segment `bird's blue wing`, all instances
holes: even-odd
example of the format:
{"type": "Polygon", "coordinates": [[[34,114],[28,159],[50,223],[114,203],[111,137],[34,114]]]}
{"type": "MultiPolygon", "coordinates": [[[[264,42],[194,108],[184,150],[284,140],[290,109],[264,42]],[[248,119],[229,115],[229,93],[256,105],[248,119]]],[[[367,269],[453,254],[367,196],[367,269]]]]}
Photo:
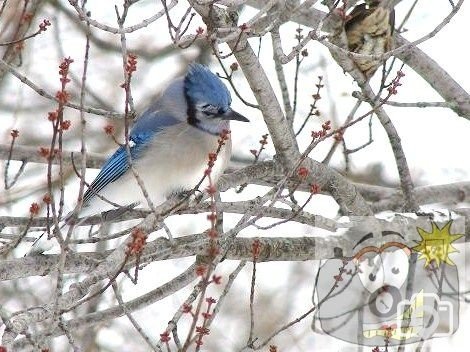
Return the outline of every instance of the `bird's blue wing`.
{"type": "MultiPolygon", "coordinates": [[[[182,122],[167,113],[156,111],[146,111],[141,117],[137,119],[129,135],[130,140],[129,145],[131,159],[135,160],[139,158],[148,146],[150,141],[166,128],[182,122]]],[[[85,192],[83,201],[85,205],[98,193],[109,184],[115,181],[125,173],[129,168],[126,146],[121,146],[116,151],[103,165],[98,175],[90,185],[89,189],[85,192]]]]}

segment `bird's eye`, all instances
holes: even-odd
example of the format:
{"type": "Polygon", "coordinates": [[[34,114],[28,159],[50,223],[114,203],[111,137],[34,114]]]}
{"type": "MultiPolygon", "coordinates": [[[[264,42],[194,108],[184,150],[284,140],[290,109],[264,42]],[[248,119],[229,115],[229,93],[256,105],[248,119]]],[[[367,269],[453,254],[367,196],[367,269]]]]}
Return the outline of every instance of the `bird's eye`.
{"type": "Polygon", "coordinates": [[[201,110],[205,115],[209,116],[213,116],[216,115],[220,113],[220,109],[212,105],[208,104],[201,106],[201,110]]]}

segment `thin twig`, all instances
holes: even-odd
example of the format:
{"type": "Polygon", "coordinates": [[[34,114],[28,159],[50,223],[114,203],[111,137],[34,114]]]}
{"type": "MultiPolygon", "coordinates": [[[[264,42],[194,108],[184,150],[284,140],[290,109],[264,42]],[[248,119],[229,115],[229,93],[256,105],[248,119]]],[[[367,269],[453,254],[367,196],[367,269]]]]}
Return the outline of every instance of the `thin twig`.
{"type": "Polygon", "coordinates": [[[246,346],[252,347],[254,342],[253,336],[254,334],[255,321],[254,306],[255,285],[256,281],[256,267],[257,261],[259,257],[260,249],[261,245],[259,240],[255,239],[253,243],[252,250],[253,260],[252,273],[250,289],[249,307],[250,309],[250,327],[248,339],[246,346]]]}
{"type": "Polygon", "coordinates": [[[145,333],[143,329],[140,325],[132,315],[130,311],[127,309],[126,305],[123,300],[121,294],[117,285],[116,282],[112,282],[112,287],[114,291],[114,293],[119,305],[125,313],[127,317],[133,326],[139,334],[147,344],[153,351],[162,352],[161,348],[159,347],[151,341],[150,337],[145,333]]]}
{"type": "MultiPolygon", "coordinates": [[[[12,74],[23,83],[32,89],[38,94],[52,101],[59,102],[58,98],[47,92],[34,83],[25,76],[21,74],[12,66],[0,58],[0,66],[4,69],[12,74]]],[[[77,110],[83,110],[88,113],[105,116],[111,118],[123,118],[123,114],[118,113],[101,109],[89,107],[85,107],[81,108],[80,104],[70,103],[72,102],[67,102],[63,105],[77,110]]]]}
{"type": "MultiPolygon", "coordinates": [[[[131,33],[136,31],[142,28],[146,27],[160,18],[165,14],[165,10],[161,10],[154,15],[148,18],[143,20],[139,23],[128,27],[120,27],[118,28],[107,25],[95,20],[90,17],[87,10],[80,7],[77,0],[69,0],[69,3],[73,6],[77,13],[80,20],[88,22],[92,26],[100,29],[101,30],[115,34],[122,34],[131,33]]],[[[178,2],[177,0],[172,0],[170,4],[165,7],[169,10],[176,6],[178,2]]]]}
{"type": "Polygon", "coordinates": [[[12,140],[8,151],[8,155],[4,171],[4,184],[5,190],[7,190],[14,186],[17,181],[18,181],[19,177],[23,172],[26,166],[27,162],[25,159],[21,160],[22,163],[12,180],[11,182],[8,182],[8,172],[10,167],[10,163],[12,159],[13,150],[16,138],[17,138],[19,132],[16,130],[12,130],[11,133],[12,140]]]}

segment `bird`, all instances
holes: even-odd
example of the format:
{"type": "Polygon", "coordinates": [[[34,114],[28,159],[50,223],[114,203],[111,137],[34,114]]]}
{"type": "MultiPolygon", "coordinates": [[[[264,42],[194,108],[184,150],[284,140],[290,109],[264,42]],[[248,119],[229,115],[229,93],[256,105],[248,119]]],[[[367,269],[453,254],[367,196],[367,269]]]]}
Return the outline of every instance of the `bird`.
{"type": "MultiPolygon", "coordinates": [[[[86,218],[109,210],[133,207],[148,208],[148,203],[129,163],[129,158],[153,204],[157,205],[175,194],[181,194],[194,188],[204,175],[209,159],[209,154],[217,151],[219,135],[225,130],[230,130],[230,120],[248,122],[247,118],[231,108],[231,94],[219,77],[210,71],[208,67],[197,63],[190,63],[184,77],[176,78],[163,90],[161,94],[135,121],[129,133],[127,146],[122,145],[105,161],[96,177],[91,183],[83,196],[82,207],[76,219],[73,212],[68,213],[61,222],[60,228],[86,218]]],[[[228,164],[231,156],[231,140],[227,139],[220,150],[211,172],[211,181],[215,183],[228,164]]],[[[44,232],[39,236],[25,255],[38,255],[56,247],[44,232]]],[[[203,186],[208,186],[207,179],[203,186]]]]}
{"type": "MultiPolygon", "coordinates": [[[[380,2],[376,0],[369,0],[364,3],[358,5],[348,14],[344,29],[345,29],[347,40],[349,50],[355,53],[369,55],[380,55],[392,49],[393,45],[393,35],[395,14],[393,8],[391,10],[380,6],[380,2]]],[[[354,61],[367,78],[370,78],[381,64],[381,60],[370,58],[361,58],[357,57],[354,61]]]]}
{"type": "MultiPolygon", "coordinates": [[[[148,203],[129,163],[128,148],[132,166],[137,173],[154,205],[158,205],[172,195],[191,190],[201,179],[207,166],[209,153],[216,151],[220,134],[225,130],[230,130],[230,120],[248,122],[247,118],[231,108],[231,94],[221,79],[206,66],[198,63],[190,63],[184,76],[174,79],[161,94],[135,121],[129,133],[128,146],[122,145],[104,162],[98,174],[84,194],[82,208],[79,214],[79,218],[97,214],[120,206],[124,207],[137,203],[139,207],[148,208],[148,203]]],[[[220,151],[211,173],[211,181],[215,183],[228,164],[231,154],[231,140],[229,139],[220,151]]]]}

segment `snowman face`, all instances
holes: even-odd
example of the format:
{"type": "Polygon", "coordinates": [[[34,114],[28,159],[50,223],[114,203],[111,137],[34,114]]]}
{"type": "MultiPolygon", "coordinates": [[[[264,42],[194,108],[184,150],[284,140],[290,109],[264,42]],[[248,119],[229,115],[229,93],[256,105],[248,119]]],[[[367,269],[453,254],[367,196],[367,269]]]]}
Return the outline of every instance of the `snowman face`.
{"type": "Polygon", "coordinates": [[[407,277],[409,269],[409,250],[401,248],[390,247],[383,251],[370,251],[363,254],[358,258],[356,263],[358,270],[358,275],[361,282],[366,290],[372,293],[383,287],[392,286],[400,289],[407,277]]]}

